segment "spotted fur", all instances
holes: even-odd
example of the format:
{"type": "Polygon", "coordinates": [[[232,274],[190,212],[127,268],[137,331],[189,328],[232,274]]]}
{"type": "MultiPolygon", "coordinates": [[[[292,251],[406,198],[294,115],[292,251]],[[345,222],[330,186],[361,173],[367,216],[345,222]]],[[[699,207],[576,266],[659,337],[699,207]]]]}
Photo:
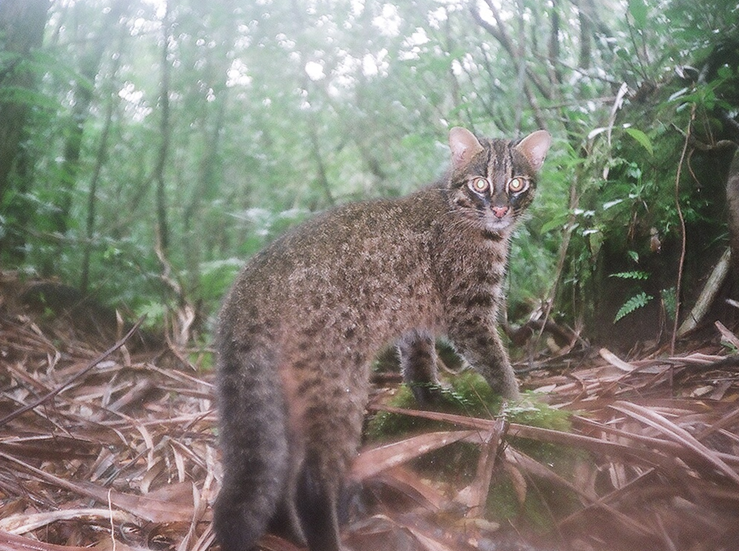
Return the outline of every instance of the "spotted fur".
{"type": "MultiPolygon", "coordinates": [[[[219,318],[217,379],[224,472],[223,485],[215,505],[214,526],[223,551],[248,551],[269,527],[308,544],[310,551],[339,551],[340,543],[336,509],[344,477],[357,450],[367,397],[370,362],[381,346],[398,341],[406,379],[410,382],[436,382],[434,336],[446,335],[493,387],[509,398],[517,397],[517,383],[497,331],[496,320],[513,226],[533,198],[537,174],[549,146],[549,135],[540,130],[517,144],[503,140],[480,140],[459,127],[450,132],[451,170],[439,183],[400,199],[355,203],[324,213],[288,232],[250,260],[227,296],[219,318]],[[527,190],[511,194],[511,178],[525,178],[527,190]]],[[[423,390],[416,390],[419,401],[430,398],[423,390]]]]}

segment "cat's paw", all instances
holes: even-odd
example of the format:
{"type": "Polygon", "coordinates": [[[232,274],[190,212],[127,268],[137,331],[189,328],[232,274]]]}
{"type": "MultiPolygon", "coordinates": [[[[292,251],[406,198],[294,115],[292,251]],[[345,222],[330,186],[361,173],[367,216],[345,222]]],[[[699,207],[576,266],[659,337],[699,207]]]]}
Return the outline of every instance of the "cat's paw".
{"type": "Polygon", "coordinates": [[[422,408],[431,408],[447,401],[446,395],[452,390],[451,386],[439,383],[411,383],[410,388],[417,403],[422,408]]]}

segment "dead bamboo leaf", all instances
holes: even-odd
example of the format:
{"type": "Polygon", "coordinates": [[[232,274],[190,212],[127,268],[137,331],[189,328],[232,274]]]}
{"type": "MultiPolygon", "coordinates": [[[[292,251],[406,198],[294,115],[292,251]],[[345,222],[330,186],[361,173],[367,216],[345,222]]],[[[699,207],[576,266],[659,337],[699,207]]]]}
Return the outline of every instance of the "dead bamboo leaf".
{"type": "Polygon", "coordinates": [[[172,441],[169,441],[170,446],[175,462],[178,478],[178,482],[183,483],[186,479],[186,470],[184,457],[179,447],[172,444],[172,441]]]}
{"type": "Polygon", "coordinates": [[[423,546],[427,551],[455,551],[455,550],[437,539],[430,536],[413,526],[406,525],[405,527],[423,546]]]}
{"type": "MultiPolygon", "coordinates": [[[[523,453],[510,447],[506,449],[506,455],[510,460],[513,465],[517,465],[530,474],[547,480],[555,485],[571,491],[577,495],[590,507],[600,508],[619,520],[619,521],[630,530],[634,531],[643,535],[649,535],[649,529],[636,520],[612,507],[604,500],[594,499],[594,496],[588,494],[582,491],[575,485],[566,480],[547,467],[523,453]]],[[[568,517],[568,521],[572,519],[568,517]]]]}
{"type": "Polygon", "coordinates": [[[673,463],[671,458],[648,449],[633,446],[629,446],[580,434],[569,433],[511,423],[509,430],[509,436],[514,436],[579,448],[615,457],[625,461],[638,459],[650,465],[669,464],[673,463]]]}
{"type": "Polygon", "coordinates": [[[367,408],[371,411],[383,411],[391,413],[416,417],[458,425],[464,427],[486,431],[494,430],[495,425],[495,420],[483,419],[454,414],[431,411],[407,409],[383,405],[372,405],[367,408]]]}
{"type": "Polygon", "coordinates": [[[387,444],[364,450],[360,454],[354,461],[351,471],[351,478],[360,481],[375,475],[386,469],[392,468],[425,454],[473,435],[473,431],[454,431],[452,432],[440,432],[428,433],[387,444]]]}
{"type": "Polygon", "coordinates": [[[134,517],[122,511],[112,511],[105,509],[83,508],[85,509],[65,509],[57,511],[29,514],[19,514],[0,519],[0,530],[15,535],[21,535],[61,520],[74,520],[84,522],[115,522],[119,524],[126,523],[135,523],[134,517]]]}
{"type": "Polygon", "coordinates": [[[152,483],[164,472],[166,467],[164,458],[160,457],[153,458],[153,464],[147,466],[146,472],[139,485],[140,492],[145,495],[149,493],[152,483]]]}
{"type": "Polygon", "coordinates": [[[204,509],[204,503],[200,497],[200,493],[195,485],[192,483],[192,498],[195,505],[193,508],[193,518],[192,518],[187,532],[178,546],[178,551],[187,551],[190,546],[190,541],[195,537],[199,518],[201,516],[204,509]]]}
{"type": "Polygon", "coordinates": [[[675,356],[668,358],[668,360],[677,364],[684,363],[682,364],[704,365],[711,364],[725,359],[725,356],[723,356],[712,354],[707,354],[699,352],[694,353],[683,356],[675,356]]]}
{"type": "Polygon", "coordinates": [[[24,537],[0,531],[0,551],[89,551],[90,548],[74,546],[66,546],[50,544],[24,537]]]}
{"type": "Polygon", "coordinates": [[[436,511],[449,509],[451,503],[450,499],[433,487],[414,472],[402,466],[390,468],[375,476],[378,481],[403,493],[424,508],[436,511]]]}
{"type": "Polygon", "coordinates": [[[697,437],[700,440],[717,431],[732,426],[732,424],[739,424],[739,408],[732,410],[710,426],[701,432],[697,437]]]}
{"type": "Polygon", "coordinates": [[[195,543],[191,548],[190,551],[206,551],[212,548],[215,543],[215,535],[210,524],[209,524],[204,533],[200,535],[200,536],[195,543]]]}
{"type": "Polygon", "coordinates": [[[637,368],[633,365],[620,359],[619,357],[605,348],[601,348],[599,352],[600,356],[604,359],[610,364],[622,371],[627,372],[631,372],[637,368]]]}
{"type": "MultiPolygon", "coordinates": [[[[0,418],[5,418],[72,380],[55,398],[5,423],[0,441],[0,518],[21,530],[36,530],[17,545],[0,536],[0,550],[71,551],[79,544],[105,551],[124,551],[154,542],[184,551],[206,551],[214,544],[209,508],[222,476],[216,445],[216,417],[213,404],[213,372],[195,372],[189,356],[177,350],[143,356],[118,352],[79,377],[104,346],[48,331],[47,326],[11,315],[0,317],[0,344],[7,364],[0,363],[0,418]],[[59,543],[66,537],[66,548],[32,540],[32,536],[59,543]],[[80,510],[79,517],[67,520],[65,510],[80,510]],[[108,530],[112,513],[116,530],[108,530]]],[[[662,353],[625,362],[616,356],[585,357],[574,350],[564,355],[538,358],[525,387],[549,390],[539,399],[559,408],[580,410],[571,433],[512,424],[507,439],[507,459],[504,463],[522,499],[540,499],[549,507],[558,528],[556,549],[601,549],[605,540],[614,551],[675,543],[682,549],[728,548],[739,507],[739,485],[677,435],[609,406],[631,401],[686,431],[731,469],[739,473],[739,385],[735,367],[719,344],[713,341],[693,346],[690,352],[663,358],[662,353]],[[559,470],[531,457],[514,459],[520,439],[585,451],[574,472],[559,470]],[[542,479],[555,490],[576,488],[583,507],[564,520],[548,494],[531,490],[542,479]],[[696,388],[713,387],[703,400],[683,398],[696,388]]],[[[427,472],[420,476],[407,465],[376,473],[364,491],[372,492],[369,515],[385,514],[387,533],[348,530],[347,542],[358,549],[378,549],[368,542],[395,542],[407,549],[484,549],[483,518],[463,523],[463,508],[451,501],[459,489],[427,472]]],[[[461,415],[394,410],[450,424],[450,432],[468,432],[463,441],[481,445],[496,423],[495,419],[471,419],[461,415]]],[[[268,536],[260,542],[263,549],[296,551],[296,546],[268,536]]],[[[531,532],[517,519],[510,519],[522,546],[531,532]]],[[[398,460],[391,451],[386,461],[398,460]]],[[[474,483],[485,486],[479,475],[474,483]]]]}
{"type": "Polygon", "coordinates": [[[682,444],[700,458],[711,465],[739,486],[739,474],[729,466],[714,452],[701,443],[685,430],[653,411],[633,403],[623,402],[618,402],[610,406],[614,409],[631,416],[654,428],[674,440],[682,444]]]}
{"type": "Polygon", "coordinates": [[[181,503],[173,503],[169,501],[162,501],[146,496],[139,496],[112,491],[91,483],[69,481],[38,469],[0,452],[0,456],[14,463],[31,472],[50,483],[84,496],[91,497],[102,503],[111,503],[119,508],[145,520],[162,523],[175,522],[188,522],[192,516],[192,504],[185,506],[181,503]]]}
{"type": "Polygon", "coordinates": [[[41,398],[23,407],[8,415],[4,418],[0,419],[0,426],[2,426],[26,412],[31,410],[51,400],[94,368],[107,357],[124,345],[127,340],[136,332],[143,321],[143,318],[138,321],[124,337],[113,346],[90,362],[87,366],[65,382],[41,398]]]}
{"type": "Polygon", "coordinates": [[[719,331],[723,339],[734,347],[734,348],[739,349],[739,338],[733,333],[723,324],[717,320],[713,323],[719,331]]]}
{"type": "Polygon", "coordinates": [[[471,484],[459,493],[456,500],[469,508],[465,516],[469,518],[480,516],[483,512],[489,492],[492,475],[501,442],[504,436],[504,432],[507,426],[503,420],[498,420],[496,429],[483,436],[480,455],[478,461],[476,476],[471,484]]]}
{"type": "Polygon", "coordinates": [[[528,491],[528,485],[525,477],[522,473],[521,470],[510,461],[506,461],[504,468],[509,477],[518,502],[519,506],[523,506],[525,502],[528,491]]]}

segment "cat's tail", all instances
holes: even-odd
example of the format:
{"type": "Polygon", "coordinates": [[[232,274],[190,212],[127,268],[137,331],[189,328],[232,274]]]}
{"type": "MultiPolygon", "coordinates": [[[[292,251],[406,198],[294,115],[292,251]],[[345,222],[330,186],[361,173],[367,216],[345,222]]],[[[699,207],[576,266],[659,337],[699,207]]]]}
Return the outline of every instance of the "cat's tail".
{"type": "Polygon", "coordinates": [[[225,341],[220,348],[218,383],[221,446],[223,453],[222,461],[224,469],[223,484],[214,506],[214,529],[223,551],[250,551],[264,533],[282,501],[285,490],[288,468],[288,450],[285,405],[274,364],[268,353],[253,349],[245,350],[234,342],[225,341]]]}

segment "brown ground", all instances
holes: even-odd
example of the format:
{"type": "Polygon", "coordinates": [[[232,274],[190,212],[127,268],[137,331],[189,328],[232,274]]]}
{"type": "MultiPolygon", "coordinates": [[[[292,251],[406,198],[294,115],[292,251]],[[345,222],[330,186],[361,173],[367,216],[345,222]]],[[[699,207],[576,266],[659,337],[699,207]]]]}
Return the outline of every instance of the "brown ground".
{"type": "MultiPolygon", "coordinates": [[[[496,420],[414,412],[448,421],[447,428],[400,439],[393,445],[364,449],[356,463],[352,478],[361,483],[345,533],[345,542],[352,550],[615,550],[738,550],[739,539],[739,357],[726,354],[739,343],[733,333],[720,326],[706,338],[679,343],[687,351],[672,356],[660,349],[625,361],[606,350],[580,346],[566,354],[538,358],[537,369],[521,376],[526,389],[537,389],[551,406],[574,411],[572,432],[542,429],[496,420]],[[471,442],[482,450],[464,481],[431,478],[412,461],[429,450],[460,440],[471,442]],[[490,485],[496,487],[505,479],[515,498],[509,519],[496,523],[482,514],[490,485]],[[567,468],[535,458],[527,451],[553,443],[573,452],[567,468]],[[536,524],[527,510],[533,501],[544,513],[536,524]]],[[[12,274],[4,274],[0,286],[0,551],[23,549],[67,551],[79,549],[216,549],[210,527],[210,507],[220,479],[210,372],[203,368],[210,353],[123,334],[131,327],[100,327],[110,316],[78,324],[79,312],[66,315],[21,304],[19,284],[12,274]]],[[[263,539],[263,550],[288,551],[298,548],[269,535],[263,539]]],[[[371,409],[385,409],[382,390],[371,409]]]]}

